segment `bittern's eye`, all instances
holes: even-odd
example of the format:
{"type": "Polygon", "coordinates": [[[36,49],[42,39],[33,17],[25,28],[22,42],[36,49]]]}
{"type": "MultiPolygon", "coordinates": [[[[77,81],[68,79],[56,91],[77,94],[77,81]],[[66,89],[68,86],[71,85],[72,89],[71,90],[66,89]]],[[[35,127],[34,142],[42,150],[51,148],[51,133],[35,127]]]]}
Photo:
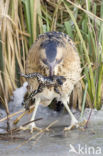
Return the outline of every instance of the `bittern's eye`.
{"type": "Polygon", "coordinates": [[[47,65],[48,65],[48,63],[47,59],[42,59],[42,62],[47,65]]]}
{"type": "Polygon", "coordinates": [[[61,59],[56,59],[56,64],[58,64],[62,61],[62,57],[61,59]]]}

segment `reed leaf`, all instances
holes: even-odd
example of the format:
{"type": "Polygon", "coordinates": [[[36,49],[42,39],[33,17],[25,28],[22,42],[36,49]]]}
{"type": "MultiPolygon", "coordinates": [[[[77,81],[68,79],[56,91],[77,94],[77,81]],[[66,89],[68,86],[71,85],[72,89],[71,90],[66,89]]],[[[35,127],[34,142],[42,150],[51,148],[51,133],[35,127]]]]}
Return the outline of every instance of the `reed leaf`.
{"type": "Polygon", "coordinates": [[[2,100],[6,107],[8,111],[7,104],[14,89],[25,81],[25,79],[21,79],[18,74],[18,72],[25,72],[25,61],[28,54],[29,49],[39,34],[46,32],[56,30],[54,31],[59,31],[67,33],[74,41],[77,47],[81,60],[81,66],[83,67],[82,74],[86,76],[81,82],[81,83],[76,86],[72,95],[72,104],[75,108],[79,108],[83,112],[85,106],[90,107],[95,107],[96,109],[100,109],[102,105],[101,100],[103,96],[102,85],[103,87],[103,0],[100,1],[96,0],[93,2],[90,0],[83,1],[57,0],[1,0],[0,3],[1,7],[0,8],[0,42],[1,46],[0,53],[0,96],[2,100]],[[82,102],[82,96],[84,93],[83,100],[82,102]]]}

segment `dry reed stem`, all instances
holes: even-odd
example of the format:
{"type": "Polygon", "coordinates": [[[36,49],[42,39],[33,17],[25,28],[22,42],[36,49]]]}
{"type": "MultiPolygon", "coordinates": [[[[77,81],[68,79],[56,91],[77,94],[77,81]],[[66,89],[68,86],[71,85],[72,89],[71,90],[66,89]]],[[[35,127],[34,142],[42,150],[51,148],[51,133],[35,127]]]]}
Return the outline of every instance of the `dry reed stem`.
{"type": "Polygon", "coordinates": [[[37,118],[37,119],[27,122],[20,126],[9,130],[7,134],[11,134],[15,133],[19,131],[21,131],[21,127],[24,127],[28,125],[33,122],[35,122],[43,119],[41,118],[37,118]]]}
{"type": "MultiPolygon", "coordinates": [[[[24,109],[22,109],[14,113],[9,115],[8,118],[11,118],[23,112],[24,113],[25,111],[25,113],[29,112],[29,110],[27,111],[24,109]]],[[[2,122],[6,120],[7,118],[7,116],[5,117],[1,119],[0,118],[0,122],[2,122]]],[[[31,106],[30,109],[31,110],[35,107],[33,106],[31,106]]]]}
{"type": "MultiPolygon", "coordinates": [[[[36,139],[36,137],[40,136],[40,135],[42,136],[44,132],[48,131],[48,129],[58,122],[58,120],[56,120],[51,123],[46,128],[41,129],[39,132],[36,133],[36,134],[31,137],[27,141],[24,141],[23,143],[16,147],[16,149],[18,149],[21,147],[25,144],[32,140],[32,139],[36,139]],[[41,134],[42,134],[42,135],[41,134]]],[[[39,139],[37,138],[37,140],[34,142],[37,143],[37,142],[41,137],[39,137],[39,139]]]]}
{"type": "Polygon", "coordinates": [[[30,106],[29,110],[25,110],[22,114],[13,121],[13,124],[17,124],[23,116],[27,114],[28,113],[32,113],[34,109],[34,107],[31,108],[30,106]]]}
{"type": "MultiPolygon", "coordinates": [[[[25,65],[24,67],[25,61],[25,56],[24,41],[26,44],[26,40],[24,39],[24,35],[29,37],[30,35],[27,33],[22,31],[21,22],[19,18],[18,9],[18,0],[13,1],[12,6],[10,0],[6,1],[1,0],[0,18],[1,22],[0,21],[1,27],[1,32],[2,50],[3,67],[2,74],[3,72],[2,77],[0,74],[0,90],[2,97],[6,103],[7,100],[7,103],[9,98],[12,94],[13,90],[17,87],[16,80],[16,61],[16,59],[19,66],[20,70],[20,71],[24,72],[25,70],[25,65]],[[22,42],[23,52],[23,56],[22,58],[21,49],[21,44],[22,42]],[[12,8],[9,12],[10,5],[12,8]],[[7,75],[7,77],[4,76],[7,75]],[[20,38],[21,36],[21,40],[20,38]]],[[[26,49],[26,54],[27,52],[27,47],[26,49]]],[[[24,79],[23,80],[24,82],[24,79]]]]}

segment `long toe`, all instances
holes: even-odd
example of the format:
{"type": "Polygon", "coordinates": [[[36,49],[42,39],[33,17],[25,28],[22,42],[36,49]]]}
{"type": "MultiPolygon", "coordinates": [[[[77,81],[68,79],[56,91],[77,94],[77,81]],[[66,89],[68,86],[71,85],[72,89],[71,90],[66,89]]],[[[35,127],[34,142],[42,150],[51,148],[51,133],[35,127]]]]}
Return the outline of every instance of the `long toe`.
{"type": "Polygon", "coordinates": [[[25,131],[31,128],[28,126],[20,126],[20,130],[25,131]]]}
{"type": "Polygon", "coordinates": [[[20,130],[26,131],[27,130],[29,130],[32,134],[33,132],[34,131],[40,131],[42,129],[38,127],[34,124],[30,124],[24,127],[22,126],[21,125],[20,130]]]}
{"type": "Polygon", "coordinates": [[[77,123],[75,124],[73,124],[68,127],[66,127],[65,126],[64,131],[70,130],[76,128],[80,127],[79,126],[79,124],[77,123]]]}
{"type": "Polygon", "coordinates": [[[85,126],[87,122],[85,119],[84,121],[80,122],[76,122],[71,124],[69,127],[65,127],[64,129],[65,131],[70,130],[76,128],[78,128],[83,129],[85,126]]]}
{"type": "Polygon", "coordinates": [[[30,128],[30,132],[33,133],[33,131],[41,131],[42,129],[36,126],[30,128]]]}

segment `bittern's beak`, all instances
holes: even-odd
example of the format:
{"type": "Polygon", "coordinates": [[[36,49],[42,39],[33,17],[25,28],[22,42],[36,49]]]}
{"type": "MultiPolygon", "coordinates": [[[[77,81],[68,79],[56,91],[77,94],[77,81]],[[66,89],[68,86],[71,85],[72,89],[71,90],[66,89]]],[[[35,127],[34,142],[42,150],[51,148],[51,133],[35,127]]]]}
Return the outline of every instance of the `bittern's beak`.
{"type": "Polygon", "coordinates": [[[50,73],[49,71],[51,77],[52,75],[53,77],[53,73],[54,69],[58,63],[59,64],[62,60],[62,58],[59,60],[55,60],[52,62],[48,62],[49,69],[50,73]]]}
{"type": "Polygon", "coordinates": [[[53,76],[54,69],[56,65],[60,63],[62,60],[63,59],[57,60],[59,61],[55,60],[51,61],[46,59],[42,59],[43,63],[47,65],[49,69],[49,76],[53,76]]]}
{"type": "Polygon", "coordinates": [[[50,64],[49,62],[49,75],[52,76],[53,76],[53,73],[55,65],[56,65],[55,62],[51,62],[50,64]]]}
{"type": "Polygon", "coordinates": [[[49,76],[53,76],[54,66],[55,68],[56,62],[55,60],[51,62],[46,59],[42,59],[43,63],[47,65],[49,69],[49,76]]]}
{"type": "Polygon", "coordinates": [[[49,75],[52,76],[53,76],[53,67],[52,66],[48,67],[50,68],[49,71],[50,69],[49,75]]]}

